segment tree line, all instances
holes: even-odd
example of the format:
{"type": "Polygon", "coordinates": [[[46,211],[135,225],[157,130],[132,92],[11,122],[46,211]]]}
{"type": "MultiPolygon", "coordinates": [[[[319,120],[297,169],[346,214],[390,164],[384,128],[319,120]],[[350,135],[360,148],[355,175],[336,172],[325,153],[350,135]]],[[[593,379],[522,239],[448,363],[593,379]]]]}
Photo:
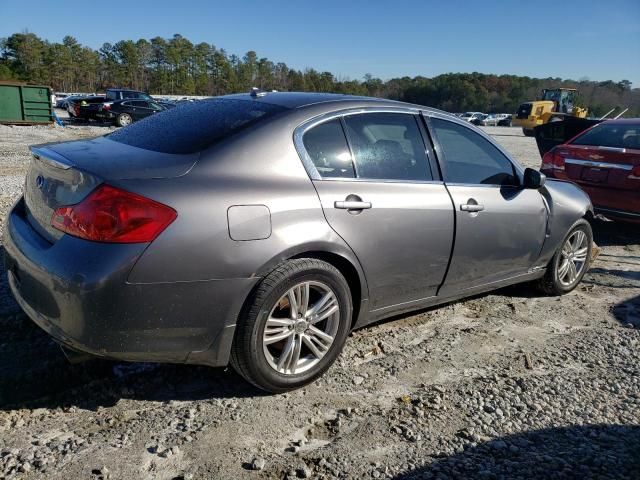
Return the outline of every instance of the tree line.
{"type": "Polygon", "coordinates": [[[297,70],[260,56],[252,50],[241,57],[205,42],[195,44],[178,33],[171,38],[156,37],[151,39],[122,40],[114,44],[106,43],[98,50],[82,45],[72,36],[66,36],[61,43],[49,42],[32,33],[16,33],[0,40],[0,80],[17,80],[52,86],[55,91],[74,92],[99,92],[110,87],[128,87],[156,94],[189,95],[218,95],[247,91],[252,87],[285,91],[331,92],[382,97],[411,102],[451,111],[514,112],[521,102],[536,99],[542,88],[567,87],[580,89],[580,104],[589,107],[591,115],[601,115],[615,107],[630,107],[629,115],[640,116],[640,88],[633,88],[630,81],[591,81],[586,78],[575,80],[475,73],[448,73],[429,78],[423,76],[394,78],[385,81],[367,74],[362,80],[338,78],[332,73],[313,69],[297,70]]]}

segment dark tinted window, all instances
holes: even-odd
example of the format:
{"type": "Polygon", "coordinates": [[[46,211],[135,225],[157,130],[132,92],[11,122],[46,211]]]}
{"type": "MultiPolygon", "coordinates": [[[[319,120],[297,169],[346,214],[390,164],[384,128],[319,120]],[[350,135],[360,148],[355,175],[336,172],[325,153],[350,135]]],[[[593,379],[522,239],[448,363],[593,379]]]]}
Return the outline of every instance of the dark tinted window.
{"type": "Polygon", "coordinates": [[[159,152],[180,154],[198,152],[239,131],[259,121],[288,109],[280,106],[251,100],[242,100],[218,98],[185,103],[142,120],[108,135],[109,139],[136,147],[159,152]]]}
{"type": "Polygon", "coordinates": [[[517,185],[518,181],[512,163],[493,145],[480,135],[470,129],[452,122],[433,118],[432,123],[437,137],[444,152],[443,164],[445,181],[452,183],[501,185],[517,185]]]}
{"type": "Polygon", "coordinates": [[[589,130],[574,140],[572,144],[578,145],[601,146],[619,148],[640,149],[640,124],[636,125],[628,124],[613,124],[602,123],[589,130]]]}
{"type": "Polygon", "coordinates": [[[425,146],[418,127],[415,116],[406,114],[386,113],[373,113],[367,114],[351,115],[344,117],[348,137],[351,144],[358,178],[369,179],[412,180],[428,180],[432,179],[425,150],[425,146]]]}
{"type": "Polygon", "coordinates": [[[340,121],[336,119],[316,126],[305,133],[303,141],[306,150],[318,171],[323,178],[347,177],[351,178],[355,177],[351,156],[340,121]]]}

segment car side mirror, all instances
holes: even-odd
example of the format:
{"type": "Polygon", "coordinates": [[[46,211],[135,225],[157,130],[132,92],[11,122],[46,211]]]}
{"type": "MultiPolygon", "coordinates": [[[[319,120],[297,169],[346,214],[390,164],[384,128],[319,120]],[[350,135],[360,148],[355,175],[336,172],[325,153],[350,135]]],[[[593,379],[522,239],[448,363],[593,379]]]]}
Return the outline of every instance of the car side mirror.
{"type": "Polygon", "coordinates": [[[546,179],[545,175],[539,171],[531,168],[526,168],[524,172],[523,184],[524,188],[531,189],[539,189],[544,186],[546,179]]]}

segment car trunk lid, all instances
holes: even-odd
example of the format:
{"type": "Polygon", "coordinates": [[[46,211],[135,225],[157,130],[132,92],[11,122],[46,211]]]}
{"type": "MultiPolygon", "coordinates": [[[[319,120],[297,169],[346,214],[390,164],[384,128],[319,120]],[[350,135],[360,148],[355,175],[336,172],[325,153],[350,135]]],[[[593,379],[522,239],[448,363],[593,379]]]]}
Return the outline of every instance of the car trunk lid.
{"type": "Polygon", "coordinates": [[[564,157],[565,171],[568,178],[578,183],[596,186],[606,186],[610,188],[625,190],[632,190],[640,188],[640,151],[622,148],[573,145],[565,145],[558,148],[558,154],[564,157]]]}
{"type": "Polygon", "coordinates": [[[172,178],[186,174],[196,162],[198,154],[179,155],[153,152],[112,141],[102,137],[98,139],[57,144],[39,145],[31,148],[33,155],[26,177],[24,193],[27,219],[34,229],[52,244],[64,234],[51,226],[51,219],[54,212],[58,207],[79,203],[101,183],[126,179],[139,179],[172,178]]]}

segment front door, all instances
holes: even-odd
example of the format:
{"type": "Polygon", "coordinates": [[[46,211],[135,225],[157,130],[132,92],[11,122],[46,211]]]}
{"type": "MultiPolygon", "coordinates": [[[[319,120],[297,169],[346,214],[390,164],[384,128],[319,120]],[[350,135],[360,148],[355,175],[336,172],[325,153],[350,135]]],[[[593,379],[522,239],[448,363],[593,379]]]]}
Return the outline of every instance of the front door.
{"type": "Polygon", "coordinates": [[[395,305],[411,303],[435,295],[444,277],[450,254],[453,237],[453,212],[451,200],[442,181],[433,181],[427,150],[420,133],[419,118],[414,115],[399,113],[362,113],[331,120],[316,126],[306,132],[303,138],[304,146],[321,178],[314,181],[327,221],[354,251],[363,267],[369,288],[371,310],[385,310],[395,305]]]}
{"type": "Polygon", "coordinates": [[[430,122],[439,147],[439,159],[448,191],[451,195],[456,213],[456,238],[450,267],[444,284],[438,294],[443,296],[454,295],[467,289],[486,285],[525,273],[533,266],[539,255],[545,239],[547,211],[539,191],[521,188],[519,177],[512,163],[503,153],[484,137],[468,127],[433,117],[430,122]]]}

